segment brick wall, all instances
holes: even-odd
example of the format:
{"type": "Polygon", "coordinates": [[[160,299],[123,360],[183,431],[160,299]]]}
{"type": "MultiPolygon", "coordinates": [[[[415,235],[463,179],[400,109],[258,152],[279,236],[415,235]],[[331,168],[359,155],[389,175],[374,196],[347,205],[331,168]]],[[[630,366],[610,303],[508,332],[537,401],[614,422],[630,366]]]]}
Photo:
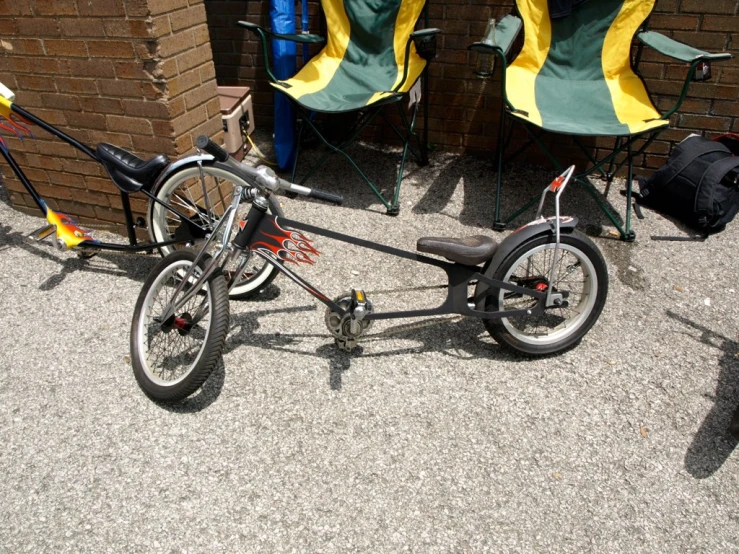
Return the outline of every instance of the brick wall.
{"type": "MultiPolygon", "coordinates": [[[[16,92],[16,103],[93,148],[98,142],[109,142],[147,158],[163,152],[174,158],[193,148],[193,137],[202,132],[213,137],[220,129],[219,104],[203,0],[18,0],[0,2],[0,80],[16,92]]],[[[4,133],[8,146],[28,176],[51,207],[80,218],[121,224],[124,220],[118,190],[108,179],[104,169],[83,154],[41,130],[33,128],[37,140],[19,140],[4,133]]],[[[2,163],[4,180],[15,206],[38,215],[36,206],[13,175],[2,163]]],[[[144,214],[147,203],[145,197],[132,196],[134,212],[144,214]]]]}
{"type": "MultiPolygon", "coordinates": [[[[481,0],[449,0],[429,3],[430,26],[442,29],[438,44],[438,58],[432,63],[430,71],[430,141],[443,150],[489,155],[495,147],[500,116],[500,89],[499,74],[493,80],[480,80],[473,75],[476,54],[468,52],[467,46],[483,35],[488,17],[500,18],[511,11],[513,0],[494,3],[481,0]]],[[[713,64],[713,79],[709,82],[691,84],[688,98],[678,114],[672,117],[672,125],[636,163],[642,168],[659,168],[669,153],[672,144],[693,132],[705,132],[709,136],[729,131],[739,132],[739,3],[735,0],[657,0],[655,12],[651,20],[651,28],[694,46],[712,51],[729,51],[735,55],[734,60],[713,64]]],[[[236,21],[244,19],[269,27],[268,2],[244,2],[240,0],[206,0],[208,23],[212,31],[215,64],[219,82],[252,86],[254,90],[255,118],[258,126],[268,128],[272,123],[272,90],[268,85],[261,51],[253,34],[236,26],[236,21]]],[[[681,88],[687,67],[645,49],[642,68],[656,103],[664,111],[673,105],[681,88]]],[[[571,141],[552,138],[559,155],[581,158],[571,141]]],[[[365,136],[371,140],[391,141],[394,137],[386,128],[370,128],[365,136]]],[[[310,2],[311,32],[320,32],[317,3],[310,2]]],[[[614,145],[611,138],[591,142],[600,151],[614,145]]],[[[536,160],[545,161],[535,150],[530,150],[536,160]]]]}

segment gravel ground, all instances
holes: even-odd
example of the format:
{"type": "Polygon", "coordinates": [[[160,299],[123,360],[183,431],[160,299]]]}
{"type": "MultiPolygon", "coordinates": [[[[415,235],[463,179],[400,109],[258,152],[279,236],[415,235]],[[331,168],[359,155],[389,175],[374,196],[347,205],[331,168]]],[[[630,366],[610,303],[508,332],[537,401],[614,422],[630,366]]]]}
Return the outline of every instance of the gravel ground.
{"type": "MultiPolygon", "coordinates": [[[[156,257],[100,255],[87,262],[25,239],[42,221],[10,209],[5,191],[0,188],[0,288],[6,301],[0,317],[2,352],[0,364],[0,552],[739,552],[739,460],[725,431],[739,399],[739,321],[736,249],[739,222],[704,242],[658,242],[649,236],[684,234],[673,223],[647,211],[647,219],[634,221],[637,243],[616,241],[591,199],[574,187],[563,196],[564,212],[574,215],[604,253],[610,273],[610,295],[601,319],[578,347],[560,356],[534,361],[513,356],[492,342],[479,321],[453,317],[388,322],[374,327],[356,354],[338,353],[323,323],[323,308],[294,284],[280,277],[253,302],[231,302],[232,322],[223,364],[195,397],[172,407],[153,403],[138,389],[129,364],[129,329],[135,299],[156,257]]],[[[343,208],[285,198],[284,210],[291,217],[411,250],[419,236],[485,234],[492,219],[492,162],[436,153],[425,169],[409,164],[398,218],[386,217],[371,193],[338,160],[312,184],[346,195],[343,208]]],[[[320,261],[303,275],[333,297],[353,286],[367,290],[378,311],[435,305],[444,275],[422,273],[414,265],[317,237],[320,261]]],[[[517,166],[505,175],[504,210],[542,189],[552,174],[517,166]]],[[[393,172],[393,157],[363,146],[359,155],[378,171],[393,172]]],[[[623,199],[613,190],[609,199],[621,209],[623,199]]]]}

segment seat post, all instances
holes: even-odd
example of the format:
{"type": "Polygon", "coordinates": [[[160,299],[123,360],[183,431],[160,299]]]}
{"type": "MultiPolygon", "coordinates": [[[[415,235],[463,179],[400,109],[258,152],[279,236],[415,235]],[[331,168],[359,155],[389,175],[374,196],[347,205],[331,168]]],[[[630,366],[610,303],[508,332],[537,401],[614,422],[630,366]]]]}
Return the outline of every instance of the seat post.
{"type": "Polygon", "coordinates": [[[121,191],[121,205],[122,203],[125,218],[129,243],[132,247],[137,245],[137,240],[135,232],[135,226],[129,196],[126,192],[121,191]]]}

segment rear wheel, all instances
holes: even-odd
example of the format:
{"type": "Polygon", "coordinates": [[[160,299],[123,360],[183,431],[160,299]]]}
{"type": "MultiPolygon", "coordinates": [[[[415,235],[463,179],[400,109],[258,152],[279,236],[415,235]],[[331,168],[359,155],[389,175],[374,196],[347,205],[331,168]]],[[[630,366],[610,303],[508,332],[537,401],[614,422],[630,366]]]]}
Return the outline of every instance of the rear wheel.
{"type": "MultiPolygon", "coordinates": [[[[229,324],[229,304],[226,282],[218,269],[205,281],[201,290],[180,307],[173,316],[164,321],[160,318],[178,286],[195,260],[195,254],[185,249],[172,253],[160,261],[147,278],[136,303],[132,325],[130,342],[133,371],[138,384],[147,395],[159,401],[175,401],[183,399],[198,390],[210,375],[220,360],[229,324]]],[[[179,298],[190,289],[204,269],[204,261],[189,278],[179,298]]]]}
{"type": "MultiPolygon", "coordinates": [[[[499,344],[529,355],[542,355],[560,352],[577,344],[596,322],[605,304],[608,288],[608,277],[606,265],[599,250],[589,238],[578,231],[562,235],[552,279],[552,267],[554,263],[555,239],[553,235],[541,236],[519,246],[496,268],[491,268],[491,278],[542,292],[550,290],[555,297],[561,300],[561,304],[547,307],[543,313],[483,321],[486,329],[499,344]]],[[[515,310],[533,308],[538,301],[533,297],[497,288],[483,300],[484,311],[515,310]]]]}
{"type": "MultiPolygon", "coordinates": [[[[156,242],[179,240],[178,244],[163,246],[159,248],[163,257],[179,248],[196,244],[205,240],[207,232],[213,229],[232,199],[234,186],[239,185],[246,190],[250,190],[250,185],[233,172],[221,168],[208,165],[194,165],[178,170],[164,181],[155,194],[159,200],[177,210],[182,214],[199,225],[203,230],[191,224],[157,202],[152,201],[149,211],[152,235],[156,242]]],[[[232,299],[245,299],[255,295],[271,283],[278,274],[278,270],[258,256],[252,256],[250,264],[240,276],[237,283],[231,290],[229,294],[232,299]]],[[[239,206],[237,215],[234,221],[234,233],[237,229],[238,222],[247,214],[250,206],[249,202],[242,202],[239,206]]],[[[274,215],[283,215],[278,203],[270,197],[268,212],[274,215]]],[[[217,236],[213,243],[214,247],[220,242],[217,236]]]]}

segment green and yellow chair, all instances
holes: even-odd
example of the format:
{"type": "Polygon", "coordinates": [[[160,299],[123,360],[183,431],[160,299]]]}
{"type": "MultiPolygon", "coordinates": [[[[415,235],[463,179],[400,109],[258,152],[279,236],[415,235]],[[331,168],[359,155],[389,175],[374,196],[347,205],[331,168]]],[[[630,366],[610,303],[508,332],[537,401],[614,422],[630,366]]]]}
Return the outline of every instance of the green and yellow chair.
{"type": "Polygon", "coordinates": [[[563,167],[540,139],[544,132],[572,135],[591,163],[590,167],[574,177],[595,199],[603,211],[618,230],[623,240],[633,240],[636,234],[630,229],[631,185],[633,178],[633,159],[646,150],[662,130],[669,126],[669,117],[678,110],[686,96],[691,79],[700,63],[728,59],[730,54],[710,54],[690,47],[658,33],[646,30],[646,24],[656,0],[589,0],[573,7],[568,16],[551,18],[548,0],[516,0],[518,16],[508,14],[480,41],[469,47],[482,55],[494,55],[502,68],[502,85],[503,115],[499,131],[497,151],[497,181],[494,228],[501,229],[534,205],[534,200],[504,220],[500,216],[500,204],[504,150],[514,121],[522,123],[531,140],[523,147],[537,143],[560,172],[563,167]],[[644,44],[667,56],[690,64],[681,94],[672,108],[661,114],[651,100],[637,68],[644,44]],[[606,195],[615,174],[628,163],[625,224],[623,227],[587,176],[598,174],[606,181],[606,195]],[[596,160],[580,137],[615,136],[614,150],[600,160],[596,160]],[[524,30],[523,47],[513,62],[507,66],[506,56],[521,28],[522,21],[524,30]],[[639,42],[632,62],[632,41],[636,35],[639,42]]]}
{"type": "Polygon", "coordinates": [[[429,62],[435,55],[435,36],[439,29],[414,30],[424,8],[425,0],[322,0],[321,4],[326,19],[327,37],[325,47],[292,78],[278,81],[269,68],[267,38],[273,38],[305,43],[323,42],[323,38],[315,35],[281,35],[272,33],[253,23],[240,21],[239,25],[256,32],[261,41],[267,71],[272,86],[292,100],[302,116],[291,180],[296,178],[302,136],[306,126],[328,147],[328,151],[307,172],[300,184],[312,176],[332,152],[344,156],[382,202],[389,214],[398,214],[400,187],[407,155],[410,150],[421,164],[427,164],[427,87],[421,92],[421,79],[429,62]],[[403,147],[397,179],[392,197],[387,199],[346,151],[378,113],[382,114],[402,141],[403,147]],[[314,113],[343,114],[353,112],[360,116],[338,144],[331,143],[314,121],[314,113]],[[414,129],[421,97],[424,101],[424,138],[420,139],[414,129]],[[396,104],[400,113],[401,128],[388,118],[383,111],[389,104],[396,104]],[[408,114],[404,100],[409,97],[412,106],[408,114]]]}

